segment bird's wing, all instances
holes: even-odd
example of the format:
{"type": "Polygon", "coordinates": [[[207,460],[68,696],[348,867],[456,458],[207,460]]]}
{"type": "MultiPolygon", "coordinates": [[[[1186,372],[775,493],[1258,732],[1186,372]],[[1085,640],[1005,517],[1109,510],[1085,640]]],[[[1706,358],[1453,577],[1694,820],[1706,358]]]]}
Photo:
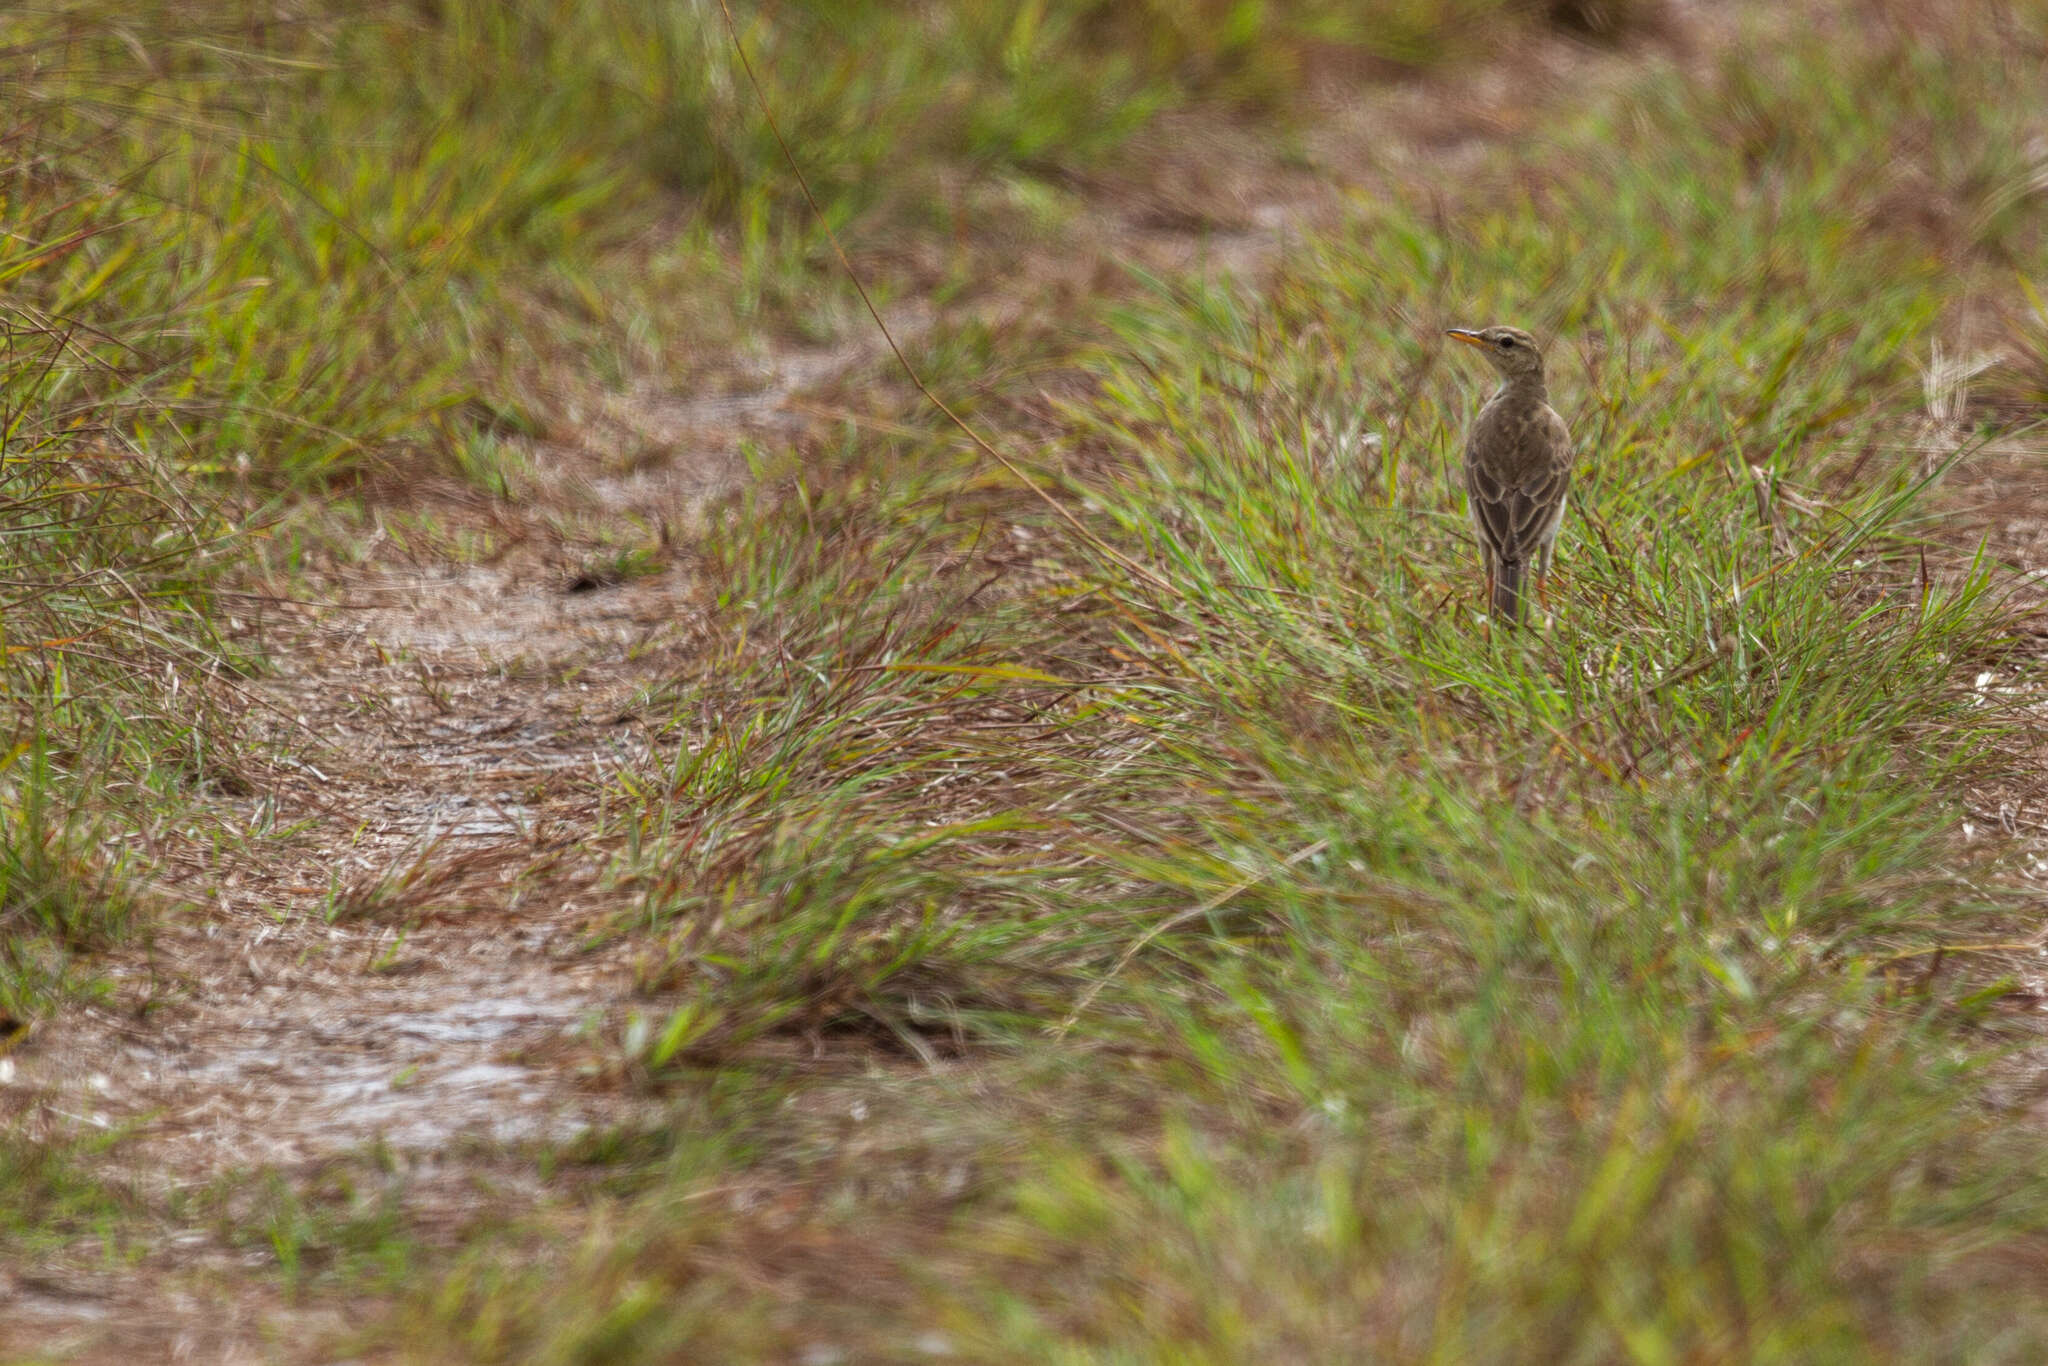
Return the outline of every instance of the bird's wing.
{"type": "Polygon", "coordinates": [[[1546,410],[1547,420],[1521,428],[1492,458],[1482,459],[1475,450],[1467,455],[1466,473],[1474,520],[1496,558],[1520,563],[1531,558],[1551,526],[1568,491],[1571,469],[1569,438],[1561,420],[1546,410]]]}

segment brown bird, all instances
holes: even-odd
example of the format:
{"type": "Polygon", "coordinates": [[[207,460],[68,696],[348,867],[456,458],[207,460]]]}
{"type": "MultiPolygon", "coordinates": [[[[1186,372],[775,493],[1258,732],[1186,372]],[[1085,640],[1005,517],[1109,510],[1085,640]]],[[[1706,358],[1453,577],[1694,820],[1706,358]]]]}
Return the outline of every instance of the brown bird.
{"type": "Polygon", "coordinates": [[[1513,327],[1495,326],[1477,330],[1453,328],[1446,334],[1482,350],[1504,381],[1476,416],[1467,438],[1464,467],[1469,510],[1484,558],[1493,615],[1511,625],[1520,623],[1523,580],[1533,571],[1540,599],[1565,509],[1571,471],[1571,439],[1563,421],[1549,405],[1540,350],[1529,333],[1513,327]]]}

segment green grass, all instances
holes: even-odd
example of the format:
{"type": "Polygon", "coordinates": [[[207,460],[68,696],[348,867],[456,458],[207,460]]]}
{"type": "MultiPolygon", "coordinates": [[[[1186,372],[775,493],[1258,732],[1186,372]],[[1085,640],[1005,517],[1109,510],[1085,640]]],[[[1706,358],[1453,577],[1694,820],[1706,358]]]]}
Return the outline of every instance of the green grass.
{"type": "Polygon", "coordinates": [[[363,1155],[368,1162],[334,1161],[308,1179],[289,1179],[275,1172],[253,1177],[238,1173],[203,1193],[191,1212],[210,1219],[222,1244],[271,1255],[289,1293],[297,1297],[324,1283],[355,1289],[401,1284],[417,1253],[401,1209],[386,1155],[373,1151],[363,1155]]]}
{"type": "MultiPolygon", "coordinates": [[[[1939,480],[1953,443],[1920,425],[1932,348],[1992,317],[2014,354],[1964,419],[2039,417],[2048,257],[2033,144],[2048,35],[2035,8],[1981,2],[1768,44],[1572,103],[1440,185],[1391,184],[1259,284],[1140,278],[1075,341],[1066,319],[939,327],[916,360],[1084,531],[898,391],[866,399],[879,419],[763,465],[699,547],[713,642],[656,701],[674,715],[661,759],[621,779],[597,830],[644,993],[614,1046],[617,1071],[676,1099],[672,1125],[543,1157],[561,1200],[450,1252],[414,1235],[394,1179],[253,1180],[210,1206],[222,1241],[268,1259],[295,1295],[395,1294],[383,1341],[421,1359],[546,1361],[936,1357],[982,1361],[2039,1359],[2045,1153],[1996,1069],[2035,1036],[2009,994],[2027,903],[1959,826],[1963,786],[2010,781],[2031,716],[1977,675],[2032,693],[2040,671],[1995,567],[1946,540],[1939,480]],[[1453,469],[1485,377],[1442,351],[1442,326],[1504,319],[1549,335],[1554,396],[1585,448],[1551,624],[1514,635],[1480,623],[1453,469]]],[[[89,983],[91,954],[148,922],[114,847],[159,812],[237,782],[231,703],[193,685],[226,668],[217,578],[271,498],[337,493],[380,469],[442,468],[511,503],[533,486],[532,450],[592,393],[730,377],[748,355],[865,327],[709,6],[460,2],[429,6],[46,6],[0,18],[15,60],[0,175],[5,463],[0,474],[9,753],[0,776],[0,1016],[36,1018],[89,983]]],[[[1268,132],[1313,113],[1331,68],[1422,69],[1510,44],[1533,13],[1600,34],[1655,19],[1644,4],[993,1],[818,4],[736,7],[743,37],[798,159],[884,298],[974,291],[1027,240],[1051,252],[1082,198],[1142,184],[1166,110],[1227,103],[1268,132]]],[[[11,1136],[0,1147],[0,1235],[35,1251],[134,1216],[78,1152],[11,1136]]],[[[336,915],[392,915],[439,885],[425,860],[335,901],[336,915]]],[[[585,567],[598,584],[662,567],[638,540],[585,567]]]]}
{"type": "Polygon", "coordinates": [[[0,1133],[0,1244],[12,1256],[28,1256],[99,1240],[96,1256],[110,1264],[123,1259],[132,1248],[128,1235],[138,1202],[131,1192],[104,1180],[91,1164],[117,1141],[120,1134],[65,1139],[30,1133],[17,1114],[9,1112],[7,1129],[0,1133]]]}
{"type": "Polygon", "coordinates": [[[2043,92],[2039,22],[1986,5],[1858,42],[1745,50],[1701,84],[1660,73],[1494,156],[1455,190],[1383,197],[1258,286],[1166,281],[1112,311],[1106,340],[1075,355],[942,335],[920,359],[1088,528],[1085,539],[911,403],[892,417],[926,438],[847,436],[733,507],[708,546],[723,642],[674,688],[674,760],[622,791],[613,832],[660,1011],[621,1042],[628,1059],[682,1096],[664,1183],[598,1208],[578,1250],[485,1245],[400,1320],[419,1359],[657,1361],[685,1351],[738,1359],[1192,1360],[2034,1360],[2048,1342],[2035,1291],[2048,1238],[2041,1138],[1993,1099],[2001,1058],[2033,1032],[2007,1003],[2027,899],[1960,831],[1963,784],[2008,780],[2028,715],[1975,680],[2040,684],[1993,566],[1943,539],[1938,481],[1952,444],[1923,436],[1921,368],[1957,310],[2043,260],[2038,219],[2000,210],[2022,170],[2021,127],[2043,92]],[[1551,624],[1511,635],[1482,624],[1454,480],[1457,435],[1485,380],[1442,352],[1443,325],[1513,319],[1550,336],[1553,397],[1585,445],[1551,624]],[[1903,215],[1897,181],[1917,173],[1941,223],[1903,215]],[[553,1306],[538,1292],[567,1274],[585,1293],[553,1306]]]}
{"type": "Polygon", "coordinates": [[[129,860],[104,848],[108,832],[105,814],[89,809],[43,753],[18,754],[0,779],[6,786],[0,790],[0,1016],[29,1021],[65,991],[72,959],[117,942],[133,928],[139,898],[131,888],[129,860]]]}
{"type": "MultiPolygon", "coordinates": [[[[122,834],[152,825],[158,813],[236,783],[235,726],[222,706],[220,678],[241,668],[210,616],[231,525],[213,492],[189,486],[145,433],[154,418],[130,349],[102,328],[31,305],[9,309],[6,349],[0,355],[0,655],[0,985],[0,1012],[32,1018],[77,981],[72,962],[127,935],[136,919],[132,856],[122,850],[122,834]]],[[[0,197],[26,211],[0,247],[0,274],[17,283],[112,208],[90,197],[57,206],[11,200],[34,173],[19,163],[0,167],[0,197]]]]}

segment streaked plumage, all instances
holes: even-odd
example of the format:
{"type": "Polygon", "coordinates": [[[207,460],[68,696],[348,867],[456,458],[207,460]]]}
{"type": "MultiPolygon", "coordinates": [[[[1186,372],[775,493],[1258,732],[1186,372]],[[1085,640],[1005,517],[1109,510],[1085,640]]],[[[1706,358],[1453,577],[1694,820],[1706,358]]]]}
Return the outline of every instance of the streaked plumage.
{"type": "Polygon", "coordinates": [[[1497,325],[1480,330],[1451,329],[1448,335],[1482,350],[1504,381],[1474,418],[1466,443],[1464,470],[1469,510],[1486,567],[1492,613],[1510,625],[1520,623],[1523,581],[1533,573],[1540,594],[1566,506],[1572,463],[1571,439],[1563,421],[1549,405],[1540,350],[1528,332],[1497,325]]]}

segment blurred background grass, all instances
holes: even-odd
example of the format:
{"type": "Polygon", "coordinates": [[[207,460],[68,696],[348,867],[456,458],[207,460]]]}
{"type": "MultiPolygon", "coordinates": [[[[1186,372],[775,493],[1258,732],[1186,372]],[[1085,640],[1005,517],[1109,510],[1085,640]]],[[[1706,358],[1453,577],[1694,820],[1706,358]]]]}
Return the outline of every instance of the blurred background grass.
{"type": "MultiPolygon", "coordinates": [[[[7,276],[15,306],[104,328],[155,366],[149,420],[170,424],[190,462],[289,481],[446,447],[452,425],[520,411],[535,400],[522,383],[646,305],[605,263],[662,270],[709,341],[730,345],[737,330],[796,326],[842,289],[735,59],[716,3],[433,3],[429,4],[17,6],[0,23],[9,65],[11,211],[31,245],[7,276]]],[[[1502,43],[1498,0],[1358,5],[1270,0],[1128,5],[1088,0],[981,0],[955,5],[837,1],[736,10],[768,95],[832,222],[860,225],[859,239],[913,231],[953,233],[977,186],[1019,179],[1053,182],[1104,162],[1161,111],[1199,98],[1284,115],[1311,63],[1345,57],[1421,66],[1502,43]]],[[[1624,5],[1561,6],[1595,28],[1616,26],[1624,5]]]]}

